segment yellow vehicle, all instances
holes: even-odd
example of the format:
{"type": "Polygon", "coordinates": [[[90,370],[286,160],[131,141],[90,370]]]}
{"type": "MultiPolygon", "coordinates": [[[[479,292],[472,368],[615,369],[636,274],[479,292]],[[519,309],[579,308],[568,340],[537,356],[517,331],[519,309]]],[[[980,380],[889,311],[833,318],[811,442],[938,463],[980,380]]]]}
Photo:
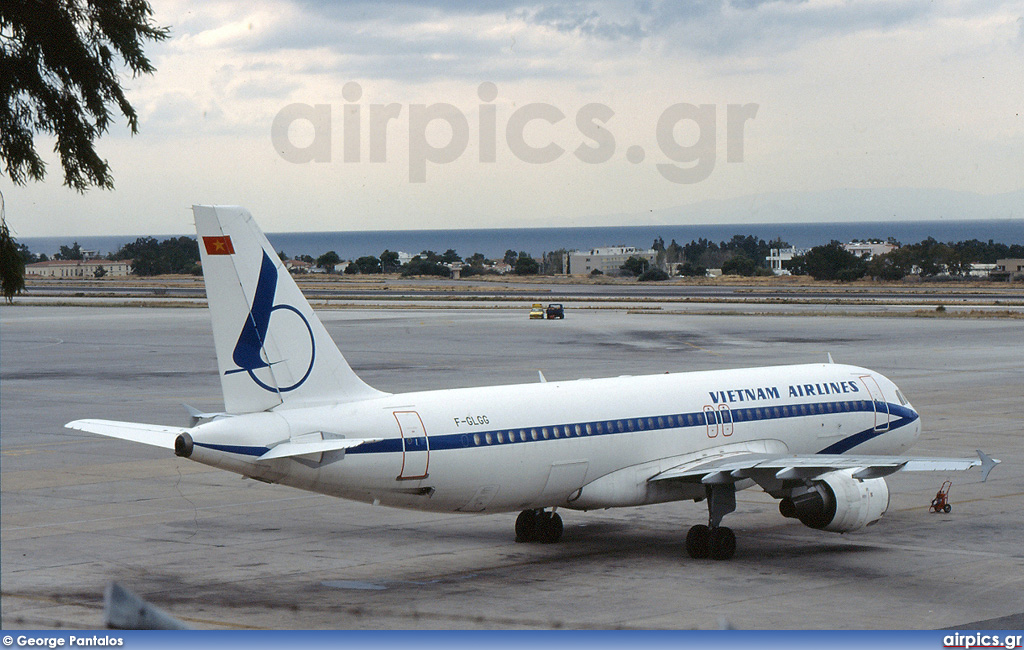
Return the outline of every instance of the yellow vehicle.
{"type": "Polygon", "coordinates": [[[532,305],[532,307],[529,316],[530,319],[545,319],[545,310],[542,304],[537,303],[532,305]]]}

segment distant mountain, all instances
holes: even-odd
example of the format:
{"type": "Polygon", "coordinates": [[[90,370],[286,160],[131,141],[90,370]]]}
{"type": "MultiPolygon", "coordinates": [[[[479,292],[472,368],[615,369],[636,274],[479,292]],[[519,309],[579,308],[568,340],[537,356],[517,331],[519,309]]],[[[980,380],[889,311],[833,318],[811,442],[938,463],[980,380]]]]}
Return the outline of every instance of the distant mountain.
{"type": "MultiPolygon", "coordinates": [[[[714,223],[723,224],[816,222],[840,222],[1003,219],[1024,219],[1024,189],[1012,192],[989,195],[940,189],[893,188],[889,189],[842,189],[808,192],[771,192],[719,200],[710,200],[634,214],[599,215],[585,219],[587,225],[621,225],[625,223],[660,225],[714,223]]],[[[581,225],[582,219],[571,225],[581,225]]]]}

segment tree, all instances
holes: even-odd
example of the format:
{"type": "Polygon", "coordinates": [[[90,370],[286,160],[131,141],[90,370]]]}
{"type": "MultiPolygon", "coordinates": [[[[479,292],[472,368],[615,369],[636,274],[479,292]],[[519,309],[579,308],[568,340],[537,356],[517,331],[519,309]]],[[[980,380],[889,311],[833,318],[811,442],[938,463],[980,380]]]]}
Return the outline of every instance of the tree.
{"type": "Polygon", "coordinates": [[[633,276],[638,276],[645,272],[649,268],[650,264],[646,259],[634,256],[630,256],[620,267],[621,270],[633,276]]]}
{"type": "Polygon", "coordinates": [[[702,277],[706,276],[707,272],[705,268],[701,266],[697,266],[688,261],[684,263],[677,265],[676,269],[680,276],[697,277],[702,277]]]}
{"type": "Polygon", "coordinates": [[[913,263],[909,248],[898,248],[887,253],[875,256],[867,263],[867,274],[876,279],[895,281],[901,280],[913,270],[913,263]]]}
{"type": "Polygon", "coordinates": [[[518,257],[515,261],[513,273],[517,275],[535,275],[539,273],[539,265],[537,261],[530,256],[527,252],[524,251],[519,253],[518,257]]]}
{"type": "Polygon", "coordinates": [[[36,151],[34,137],[39,131],[54,136],[64,173],[64,184],[82,193],[92,185],[107,189],[114,187],[108,164],[95,151],[95,140],[106,132],[112,119],[111,104],[126,118],[132,135],[138,132],[138,117],[122,89],[122,63],[136,76],[156,71],[143,51],[144,42],[165,40],[170,31],[151,22],[152,10],[147,0],[65,0],[61,1],[5,0],[0,6],[0,153],[8,176],[17,185],[45,178],[45,164],[36,151]]]}
{"type": "Polygon", "coordinates": [[[440,262],[447,264],[452,264],[462,262],[462,258],[457,253],[454,249],[447,249],[440,257],[440,262]]]}
{"type": "Polygon", "coordinates": [[[76,240],[71,247],[64,245],[60,245],[59,252],[54,255],[54,259],[61,260],[83,260],[83,254],[79,244],[76,240]]]}
{"type": "Polygon", "coordinates": [[[659,268],[651,268],[644,272],[638,277],[638,281],[642,282],[651,281],[661,281],[668,280],[669,276],[666,272],[659,268]]]}
{"type": "Polygon", "coordinates": [[[316,262],[317,266],[326,270],[333,270],[334,266],[340,262],[341,260],[338,254],[333,250],[325,253],[318,257],[316,262]]]}
{"type": "Polygon", "coordinates": [[[183,236],[176,238],[172,238],[158,242],[154,237],[141,237],[123,246],[116,252],[108,256],[110,260],[132,260],[132,274],[142,276],[148,276],[168,274],[196,274],[199,269],[199,250],[197,240],[183,236]]]}
{"type": "Polygon", "coordinates": [[[757,263],[752,259],[741,253],[730,258],[723,263],[721,268],[724,275],[730,275],[753,276],[757,268],[757,263]]]}
{"type": "Polygon", "coordinates": [[[436,260],[432,261],[422,256],[418,255],[403,266],[402,276],[428,275],[430,276],[451,277],[451,272],[450,268],[436,260]]]}
{"type": "Polygon", "coordinates": [[[380,260],[374,256],[362,256],[355,260],[350,266],[346,268],[346,273],[348,273],[348,269],[354,266],[357,270],[356,272],[363,274],[379,274],[381,270],[380,260]]]}
{"type": "Polygon", "coordinates": [[[103,277],[107,275],[107,271],[102,265],[97,267],[94,271],[94,277],[98,279],[103,277]]]}
{"type": "Polygon", "coordinates": [[[399,254],[395,252],[386,249],[381,253],[380,258],[382,273],[394,272],[400,269],[399,254]]]}
{"type": "Polygon", "coordinates": [[[505,253],[503,257],[503,262],[511,266],[514,266],[518,258],[517,252],[509,248],[505,253]]]}
{"type": "Polygon", "coordinates": [[[16,242],[10,235],[8,227],[5,221],[0,218],[0,284],[2,284],[2,292],[6,301],[12,304],[14,296],[21,293],[25,286],[24,274],[25,270],[25,263],[16,242]]]}
{"type": "Polygon", "coordinates": [[[867,270],[867,264],[864,260],[845,250],[839,241],[833,241],[826,245],[812,248],[805,256],[796,256],[788,263],[784,263],[784,267],[789,269],[795,275],[811,275],[816,280],[833,280],[848,281],[858,279],[864,276],[867,270]]]}
{"type": "MultiPolygon", "coordinates": [[[[91,186],[111,189],[113,182],[107,162],[99,157],[94,147],[95,140],[106,132],[112,118],[108,106],[114,103],[127,120],[132,135],[138,132],[138,119],[122,88],[122,72],[118,57],[135,75],[151,74],[155,69],[142,51],[144,42],[166,40],[170,30],[151,24],[152,9],[146,0],[4,0],[0,5],[0,154],[6,175],[17,185],[44,179],[46,167],[35,147],[34,135],[40,132],[53,135],[64,172],[64,184],[82,193],[91,186]]],[[[1,248],[0,269],[5,297],[9,300],[24,287],[24,266],[6,254],[8,244],[15,245],[0,209],[1,248]]]]}

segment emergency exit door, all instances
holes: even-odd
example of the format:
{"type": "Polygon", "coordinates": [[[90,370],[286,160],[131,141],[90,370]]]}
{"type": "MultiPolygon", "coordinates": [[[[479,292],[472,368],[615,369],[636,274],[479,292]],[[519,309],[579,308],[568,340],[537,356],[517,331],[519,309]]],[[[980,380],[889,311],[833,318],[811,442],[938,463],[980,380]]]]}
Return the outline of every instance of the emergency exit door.
{"type": "Polygon", "coordinates": [[[397,480],[426,478],[428,473],[429,451],[429,442],[420,416],[414,411],[394,411],[394,416],[398,424],[403,445],[403,464],[397,480]]]}
{"type": "Polygon", "coordinates": [[[890,417],[889,406],[880,387],[875,379],[871,376],[859,376],[861,381],[867,389],[872,400],[875,414],[875,431],[885,431],[889,429],[890,421],[890,417]]]}

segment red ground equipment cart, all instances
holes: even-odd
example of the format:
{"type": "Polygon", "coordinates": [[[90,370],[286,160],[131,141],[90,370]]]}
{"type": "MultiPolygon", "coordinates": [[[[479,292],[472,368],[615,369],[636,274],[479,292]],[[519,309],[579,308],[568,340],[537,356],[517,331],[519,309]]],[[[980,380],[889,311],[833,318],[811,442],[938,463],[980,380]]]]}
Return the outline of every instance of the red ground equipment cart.
{"type": "Polygon", "coordinates": [[[936,513],[940,512],[947,513],[951,512],[951,506],[949,502],[948,495],[952,482],[947,480],[942,485],[930,505],[929,511],[936,513]]]}

